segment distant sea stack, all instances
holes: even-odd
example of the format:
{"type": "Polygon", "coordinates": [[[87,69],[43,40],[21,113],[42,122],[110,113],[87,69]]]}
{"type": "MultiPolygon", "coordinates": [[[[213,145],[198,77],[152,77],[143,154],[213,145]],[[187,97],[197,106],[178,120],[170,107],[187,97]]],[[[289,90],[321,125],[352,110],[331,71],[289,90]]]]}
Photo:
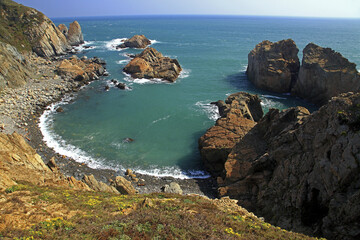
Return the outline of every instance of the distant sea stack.
{"type": "Polygon", "coordinates": [[[247,74],[250,81],[253,82],[256,87],[262,89],[279,93],[285,93],[290,92],[293,83],[295,83],[300,66],[299,60],[297,55],[299,51],[295,43],[292,39],[288,39],[273,43],[269,41],[264,41],[258,44],[248,55],[248,63],[247,74]]]}
{"type": "Polygon", "coordinates": [[[176,59],[170,59],[169,57],[165,57],[159,52],[155,48],[147,47],[143,52],[139,54],[126,65],[123,71],[129,74],[134,78],[141,78],[152,79],[157,78],[168,81],[173,82],[177,79],[182,69],[179,63],[176,59]]]}
{"type": "Polygon", "coordinates": [[[68,43],[72,46],[77,46],[84,43],[84,40],[80,24],[76,21],[75,21],[71,23],[70,23],[68,31],[66,36],[68,43]]]}
{"type": "Polygon", "coordinates": [[[303,51],[303,56],[301,68],[297,57],[298,49],[293,40],[289,39],[273,43],[269,41],[264,41],[258,44],[248,55],[248,63],[247,74],[249,79],[258,88],[279,93],[283,93],[290,92],[294,95],[307,100],[320,106],[326,103],[333,97],[341,93],[360,90],[360,75],[356,68],[355,64],[350,62],[340,54],[329,48],[323,48],[312,43],[308,44],[303,51]]]}
{"type": "Polygon", "coordinates": [[[148,39],[143,35],[135,35],[129,39],[127,39],[121,44],[116,47],[117,49],[122,48],[145,48],[151,44],[151,41],[148,39]]]}
{"type": "Polygon", "coordinates": [[[298,96],[316,104],[320,105],[324,104],[333,97],[345,92],[354,91],[360,91],[360,75],[356,68],[356,64],[350,62],[339,53],[329,48],[323,48],[312,43],[310,43],[303,49],[303,56],[302,65],[299,72],[299,76],[292,90],[293,95],[298,96]]]}

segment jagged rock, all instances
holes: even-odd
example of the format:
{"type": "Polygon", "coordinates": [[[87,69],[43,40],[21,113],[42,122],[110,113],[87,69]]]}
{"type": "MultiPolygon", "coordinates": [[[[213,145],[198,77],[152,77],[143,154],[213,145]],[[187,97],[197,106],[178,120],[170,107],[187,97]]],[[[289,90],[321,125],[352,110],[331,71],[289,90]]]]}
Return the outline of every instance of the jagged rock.
{"type": "Polygon", "coordinates": [[[47,164],[47,165],[50,169],[52,172],[58,172],[59,170],[58,166],[57,165],[54,157],[52,157],[48,163],[47,164]]]}
{"type": "Polygon", "coordinates": [[[97,181],[93,175],[84,175],[83,179],[81,180],[85,183],[93,190],[96,191],[106,192],[115,193],[120,193],[112,186],[110,186],[100,181],[97,181]]]}
{"type": "Polygon", "coordinates": [[[68,32],[67,36],[67,40],[70,45],[73,46],[77,46],[85,42],[84,41],[84,40],[80,24],[76,21],[75,21],[71,23],[70,23],[68,32]]]}
{"type": "Polygon", "coordinates": [[[323,105],[324,104],[333,97],[341,93],[360,90],[360,74],[357,70],[355,64],[350,62],[339,53],[336,52],[329,48],[323,48],[312,43],[310,43],[303,49],[303,55],[302,66],[301,66],[298,79],[292,91],[293,94],[300,97],[308,100],[319,105],[323,105]]]}
{"type": "Polygon", "coordinates": [[[216,122],[215,126],[211,127],[199,140],[199,148],[205,167],[215,176],[221,175],[224,169],[224,164],[228,155],[237,142],[252,128],[255,126],[256,122],[262,117],[263,113],[260,103],[261,101],[258,96],[243,92],[239,92],[231,95],[226,99],[225,103],[221,101],[216,102],[221,116],[216,122]]]}
{"type": "Polygon", "coordinates": [[[63,24],[59,24],[58,27],[59,30],[61,30],[59,31],[63,33],[65,37],[68,35],[68,30],[67,26],[63,24]]]}
{"type": "Polygon", "coordinates": [[[98,76],[101,76],[105,71],[102,65],[95,63],[96,59],[89,59],[81,60],[79,59],[75,56],[71,57],[73,58],[62,60],[56,70],[59,75],[68,77],[77,81],[85,81],[94,80],[98,79],[98,76]]]}
{"type": "Polygon", "coordinates": [[[168,186],[167,184],[162,188],[163,190],[163,192],[168,193],[183,194],[183,191],[178,183],[174,182],[171,182],[168,186]]]}
{"type": "Polygon", "coordinates": [[[258,88],[275,92],[282,93],[290,92],[291,89],[296,80],[300,66],[299,60],[297,55],[299,51],[295,43],[292,39],[288,39],[273,43],[267,40],[260,43],[248,54],[248,63],[247,74],[250,81],[258,88]]]}
{"type": "Polygon", "coordinates": [[[300,107],[288,109],[281,112],[273,109],[251,130],[236,144],[225,163],[226,175],[223,187],[219,188],[220,195],[226,195],[239,200],[239,204],[264,217],[269,222],[288,229],[324,236],[330,239],[357,239],[360,232],[360,210],[359,205],[360,187],[360,93],[346,93],[333,98],[329,103],[310,115],[306,109],[300,107]]]}
{"type": "Polygon", "coordinates": [[[56,112],[61,113],[59,112],[64,112],[64,109],[62,107],[58,107],[56,110],[56,112]]]}
{"type": "Polygon", "coordinates": [[[135,35],[129,39],[125,40],[122,44],[116,47],[117,48],[145,48],[152,43],[152,42],[143,35],[135,35]]]}
{"type": "Polygon", "coordinates": [[[114,183],[113,181],[113,186],[122,194],[131,195],[136,194],[136,190],[135,189],[130,182],[123,177],[119,176],[118,175],[115,179],[114,183]]]}
{"type": "Polygon", "coordinates": [[[31,67],[25,59],[22,54],[19,53],[16,48],[8,44],[0,42],[0,63],[1,61],[0,68],[0,91],[7,87],[17,87],[25,84],[27,79],[32,76],[31,67]]]}
{"type": "Polygon", "coordinates": [[[133,59],[125,66],[124,71],[129,74],[134,78],[144,78],[149,79],[158,78],[172,82],[176,80],[180,73],[182,69],[180,65],[176,59],[172,59],[165,57],[159,52],[153,48],[147,47],[143,52],[138,55],[133,59]]]}
{"type": "Polygon", "coordinates": [[[120,89],[125,90],[126,88],[126,84],[122,83],[119,83],[115,86],[118,87],[120,89]]]}

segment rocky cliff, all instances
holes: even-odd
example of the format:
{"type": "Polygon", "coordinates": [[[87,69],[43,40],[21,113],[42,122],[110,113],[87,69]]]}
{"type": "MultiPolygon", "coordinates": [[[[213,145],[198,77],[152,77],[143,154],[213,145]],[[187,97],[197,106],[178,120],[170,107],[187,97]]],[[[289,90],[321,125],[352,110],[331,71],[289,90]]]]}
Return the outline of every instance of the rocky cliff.
{"type": "Polygon", "coordinates": [[[336,52],[329,48],[323,48],[312,43],[310,43],[303,49],[303,56],[302,65],[299,72],[299,76],[293,89],[292,92],[295,95],[320,105],[324,104],[334,96],[336,96],[341,93],[360,90],[360,74],[357,70],[355,64],[350,62],[339,53],[336,52]]]}
{"type": "Polygon", "coordinates": [[[359,212],[360,190],[360,93],[346,93],[334,98],[328,103],[312,114],[302,107],[292,108],[282,111],[272,109],[245,135],[238,141],[231,151],[225,163],[225,178],[218,182],[221,186],[219,192],[221,196],[226,195],[239,200],[239,204],[253,210],[270,222],[285,228],[323,236],[333,239],[357,239],[360,235],[359,212]]]}
{"type": "Polygon", "coordinates": [[[248,55],[248,63],[247,74],[250,81],[253,82],[256,87],[267,90],[280,93],[285,93],[290,92],[291,88],[296,80],[300,65],[299,60],[297,55],[299,51],[295,43],[292,39],[288,39],[273,43],[269,41],[264,41],[258,44],[248,55]]]}
{"type": "Polygon", "coordinates": [[[124,71],[129,74],[134,78],[141,78],[152,79],[157,78],[168,81],[173,82],[177,79],[182,69],[179,63],[176,59],[170,59],[169,57],[165,57],[159,52],[153,48],[149,47],[139,54],[133,59],[125,66],[124,71]]]}
{"type": "Polygon", "coordinates": [[[18,52],[16,48],[11,45],[4,43],[0,42],[0,63],[1,61],[0,68],[0,91],[7,87],[15,87],[20,86],[26,83],[27,78],[31,76],[31,67],[26,60],[23,55],[18,52]]]}
{"type": "Polygon", "coordinates": [[[243,92],[239,92],[231,95],[225,101],[219,101],[215,103],[218,106],[221,117],[217,120],[215,126],[211,127],[199,140],[199,149],[205,166],[213,175],[218,176],[223,175],[224,168],[224,164],[229,154],[234,146],[250,129],[254,127],[256,123],[262,117],[263,113],[260,103],[261,101],[258,96],[243,92]]]}

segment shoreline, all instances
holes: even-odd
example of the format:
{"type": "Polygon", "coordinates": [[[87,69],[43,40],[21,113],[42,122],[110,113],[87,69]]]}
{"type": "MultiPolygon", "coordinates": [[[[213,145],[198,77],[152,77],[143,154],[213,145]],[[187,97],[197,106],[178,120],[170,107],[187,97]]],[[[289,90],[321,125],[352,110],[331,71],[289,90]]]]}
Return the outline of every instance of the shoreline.
{"type": "MultiPolygon", "coordinates": [[[[67,95],[74,95],[86,84],[82,82],[77,82],[71,79],[59,77],[54,71],[59,60],[48,60],[36,57],[38,64],[38,76],[34,79],[30,79],[26,85],[12,89],[8,88],[0,94],[0,131],[6,133],[10,134],[15,131],[24,136],[27,141],[37,152],[42,158],[45,164],[53,157],[62,173],[66,176],[72,176],[79,180],[85,175],[93,175],[96,179],[108,184],[114,180],[116,176],[122,176],[131,181],[130,176],[125,176],[125,172],[109,169],[97,169],[91,168],[84,163],[79,163],[69,157],[58,154],[43,141],[43,136],[38,124],[40,118],[46,109],[51,105],[60,101],[67,95]]],[[[158,177],[134,172],[143,184],[132,183],[135,188],[140,194],[144,193],[161,192],[161,188],[166,184],[173,182],[178,183],[182,189],[184,194],[200,194],[214,199],[217,195],[217,185],[214,177],[204,178],[198,178],[182,179],[171,177],[158,177]]],[[[66,57],[72,56],[69,53],[66,57]]]]}

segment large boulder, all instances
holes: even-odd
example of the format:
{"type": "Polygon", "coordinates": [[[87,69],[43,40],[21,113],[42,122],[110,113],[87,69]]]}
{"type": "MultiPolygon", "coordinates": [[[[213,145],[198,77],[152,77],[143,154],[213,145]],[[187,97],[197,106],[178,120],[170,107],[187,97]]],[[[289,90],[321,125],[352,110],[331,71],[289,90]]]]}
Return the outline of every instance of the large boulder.
{"type": "Polygon", "coordinates": [[[324,236],[330,239],[358,239],[360,232],[360,210],[359,206],[360,196],[360,93],[346,93],[333,98],[330,102],[311,115],[306,109],[299,107],[281,111],[273,109],[251,130],[241,139],[232,150],[225,164],[226,176],[219,190],[220,195],[226,195],[239,200],[239,204],[248,208],[272,223],[281,227],[316,235],[324,236]]]}
{"type": "Polygon", "coordinates": [[[121,194],[130,195],[136,194],[136,190],[135,189],[132,185],[130,181],[126,180],[124,177],[118,176],[115,179],[115,180],[112,185],[118,190],[121,194]]]}
{"type": "Polygon", "coordinates": [[[1,61],[0,68],[0,91],[7,87],[17,87],[25,84],[27,79],[32,76],[32,69],[22,54],[18,52],[16,48],[8,44],[0,42],[0,63],[1,61]]]}
{"type": "Polygon", "coordinates": [[[218,106],[221,117],[216,122],[215,126],[212,127],[200,138],[198,143],[200,152],[205,166],[213,175],[217,176],[222,175],[224,168],[224,164],[230,152],[235,145],[247,132],[255,126],[256,122],[260,120],[263,114],[263,112],[260,104],[261,100],[257,95],[242,92],[241,92],[230,95],[225,102],[219,101],[215,103],[218,106]]]}
{"type": "Polygon", "coordinates": [[[360,90],[360,74],[357,70],[355,64],[350,62],[339,53],[336,52],[329,48],[323,48],[312,43],[309,43],[303,51],[303,55],[302,66],[301,66],[298,79],[292,91],[293,94],[300,97],[308,100],[319,105],[323,105],[324,104],[333,97],[341,93],[360,90]]]}
{"type": "Polygon", "coordinates": [[[129,39],[126,39],[123,43],[116,47],[117,48],[145,48],[152,43],[152,42],[143,35],[135,35],[129,39]]]}
{"type": "Polygon", "coordinates": [[[67,35],[67,39],[68,43],[72,46],[77,46],[85,42],[84,41],[84,40],[80,24],[76,21],[70,23],[67,35]]]}
{"type": "Polygon", "coordinates": [[[247,74],[250,81],[258,88],[275,92],[282,93],[290,92],[292,86],[295,82],[297,77],[300,66],[299,60],[297,55],[299,51],[295,43],[292,39],[288,39],[273,43],[267,40],[260,43],[248,54],[248,63],[247,74]]]}
{"type": "Polygon", "coordinates": [[[170,59],[169,57],[165,57],[159,52],[153,48],[149,47],[139,54],[133,59],[125,66],[124,71],[129,74],[134,78],[141,78],[152,79],[157,78],[168,81],[173,82],[177,79],[182,69],[179,63],[176,59],[170,59]]]}
{"type": "Polygon", "coordinates": [[[119,192],[112,186],[110,186],[102,182],[97,180],[93,175],[85,175],[82,180],[85,183],[93,190],[96,191],[107,192],[119,194],[119,192]]]}

